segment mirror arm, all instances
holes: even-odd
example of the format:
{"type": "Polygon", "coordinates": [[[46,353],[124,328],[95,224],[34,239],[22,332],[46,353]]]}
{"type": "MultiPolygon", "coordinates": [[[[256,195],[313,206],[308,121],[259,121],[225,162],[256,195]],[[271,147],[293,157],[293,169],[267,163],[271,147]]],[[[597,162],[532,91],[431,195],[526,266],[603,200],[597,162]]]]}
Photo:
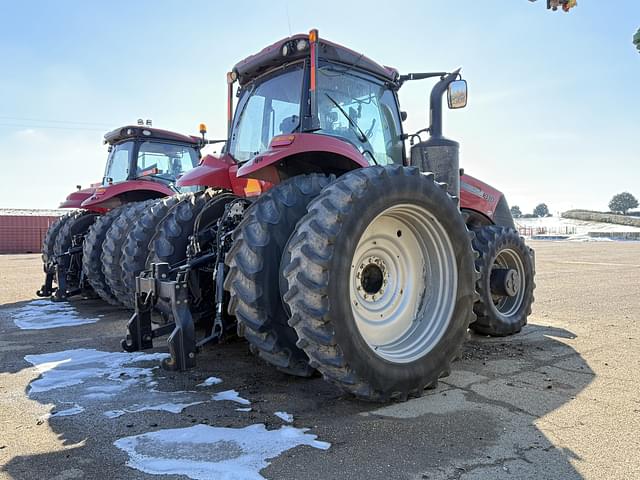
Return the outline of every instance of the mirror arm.
{"type": "Polygon", "coordinates": [[[399,87],[406,81],[413,80],[419,80],[437,77],[442,77],[448,74],[445,72],[426,72],[424,73],[411,73],[400,75],[398,79],[399,87]]]}
{"type": "Polygon", "coordinates": [[[457,79],[460,72],[461,68],[458,69],[443,76],[439,82],[432,89],[430,97],[430,125],[429,129],[432,138],[438,138],[442,137],[442,98],[448,87],[451,82],[457,79]]]}

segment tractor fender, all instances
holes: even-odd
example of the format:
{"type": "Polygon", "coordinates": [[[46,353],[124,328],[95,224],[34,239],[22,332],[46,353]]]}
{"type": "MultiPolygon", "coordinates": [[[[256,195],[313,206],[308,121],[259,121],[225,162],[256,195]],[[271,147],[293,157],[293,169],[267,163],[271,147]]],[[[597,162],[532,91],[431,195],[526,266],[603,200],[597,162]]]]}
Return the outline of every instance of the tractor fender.
{"type": "Polygon", "coordinates": [[[75,191],[69,194],[64,201],[60,203],[59,208],[80,208],[83,201],[92,196],[95,190],[95,187],[90,187],[85,189],[75,191]]]}
{"type": "Polygon", "coordinates": [[[508,227],[515,228],[513,220],[505,197],[503,193],[487,184],[474,177],[464,174],[460,180],[460,208],[464,210],[472,211],[477,213],[488,219],[489,223],[508,227]]]}
{"type": "Polygon", "coordinates": [[[241,197],[256,196],[267,190],[271,187],[270,183],[260,180],[245,178],[240,178],[237,174],[238,170],[238,166],[230,155],[226,154],[220,157],[216,157],[212,155],[205,155],[198,166],[183,175],[176,183],[178,187],[195,186],[201,186],[231,191],[236,195],[241,197]]]}
{"type": "Polygon", "coordinates": [[[267,150],[255,156],[240,167],[237,175],[241,177],[256,178],[275,184],[295,174],[316,172],[327,173],[344,172],[358,168],[370,166],[360,151],[352,143],[340,138],[322,134],[295,133],[288,135],[280,135],[273,138],[267,150]],[[285,160],[292,158],[296,156],[299,161],[289,166],[285,160]],[[314,153],[323,156],[322,162],[314,162],[314,153]]]}
{"type": "Polygon", "coordinates": [[[210,154],[204,156],[200,161],[199,165],[190,170],[180,177],[176,183],[177,187],[198,186],[217,187],[228,190],[232,189],[230,174],[229,170],[234,164],[233,159],[227,155],[216,157],[210,154]]]}
{"type": "Polygon", "coordinates": [[[174,195],[177,192],[164,184],[159,182],[147,180],[128,180],[114,184],[97,187],[92,195],[82,202],[81,207],[91,210],[104,209],[110,209],[131,201],[138,201],[174,195]]]}

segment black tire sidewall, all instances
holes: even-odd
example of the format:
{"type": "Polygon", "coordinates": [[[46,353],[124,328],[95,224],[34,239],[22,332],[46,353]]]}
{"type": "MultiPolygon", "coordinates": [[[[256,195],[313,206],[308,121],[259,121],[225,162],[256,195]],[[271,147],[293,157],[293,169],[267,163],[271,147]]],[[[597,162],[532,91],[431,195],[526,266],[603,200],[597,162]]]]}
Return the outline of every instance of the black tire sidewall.
{"type": "Polygon", "coordinates": [[[473,258],[466,226],[453,201],[438,185],[417,176],[388,176],[385,181],[370,185],[364,195],[352,202],[350,214],[345,215],[339,236],[332,253],[329,269],[328,297],[330,301],[329,313],[335,332],[335,338],[348,364],[376,390],[387,391],[409,391],[418,387],[415,383],[417,378],[430,378],[437,379],[458,351],[465,337],[469,320],[472,316],[474,273],[473,258]],[[389,207],[398,204],[410,204],[425,208],[435,216],[448,233],[455,253],[458,278],[456,304],[447,329],[437,345],[426,355],[410,363],[394,363],[380,357],[373,352],[360,333],[351,310],[348,285],[351,273],[351,263],[359,238],[372,220],[389,207]],[[346,279],[347,284],[338,280],[340,278],[346,279]]]}
{"type": "Polygon", "coordinates": [[[54,251],[56,255],[61,255],[71,248],[73,237],[80,234],[86,234],[90,228],[99,216],[97,213],[85,211],[80,213],[75,217],[68,220],[63,226],[56,237],[54,247],[54,251]]]}
{"type": "Polygon", "coordinates": [[[480,279],[482,283],[481,288],[478,289],[481,295],[480,301],[485,304],[484,308],[487,316],[483,316],[478,312],[478,320],[472,325],[472,329],[482,333],[487,333],[497,335],[506,335],[519,332],[526,323],[532,301],[534,286],[534,268],[532,259],[527,246],[517,232],[512,229],[493,226],[487,227],[493,237],[489,251],[482,253],[480,271],[482,275],[480,279]],[[510,249],[518,254],[519,258],[523,265],[525,278],[525,290],[521,305],[515,313],[509,316],[504,315],[494,307],[491,294],[490,275],[487,275],[502,250],[510,249]]]}

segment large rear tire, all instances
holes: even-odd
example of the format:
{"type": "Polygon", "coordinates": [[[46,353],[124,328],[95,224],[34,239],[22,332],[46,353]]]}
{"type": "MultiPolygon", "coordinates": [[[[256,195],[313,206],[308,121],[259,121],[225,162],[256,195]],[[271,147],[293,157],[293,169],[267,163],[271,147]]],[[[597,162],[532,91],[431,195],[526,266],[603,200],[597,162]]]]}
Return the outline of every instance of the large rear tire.
{"type": "Polygon", "coordinates": [[[195,221],[198,215],[207,202],[220,191],[208,190],[207,191],[187,194],[168,210],[167,215],[156,225],[156,231],[149,244],[149,251],[146,261],[146,269],[150,268],[152,263],[164,262],[175,265],[184,261],[187,256],[187,248],[189,244],[189,237],[193,234],[195,221]]]}
{"type": "Polygon", "coordinates": [[[124,284],[124,277],[121,265],[121,261],[123,254],[123,248],[129,233],[136,224],[140,215],[158,200],[154,199],[149,201],[131,203],[128,207],[123,209],[115,220],[113,221],[106,234],[100,258],[105,281],[111,292],[118,302],[128,308],[132,308],[132,304],[129,303],[130,296],[124,284]]]}
{"type": "Polygon", "coordinates": [[[473,307],[478,319],[469,327],[474,331],[481,334],[495,336],[506,336],[518,333],[526,324],[534,300],[533,293],[535,287],[534,278],[535,272],[532,252],[516,230],[500,226],[486,226],[476,230],[473,246],[479,255],[476,260],[476,268],[481,274],[476,287],[480,298],[473,307]]]}
{"type": "Polygon", "coordinates": [[[45,265],[55,259],[54,247],[57,236],[64,224],[75,215],[77,211],[71,211],[59,217],[60,218],[50,225],[43,240],[42,251],[42,260],[45,265]]]}
{"type": "Polygon", "coordinates": [[[315,370],[308,365],[308,357],[296,344],[298,337],[294,329],[287,324],[289,316],[283,305],[280,290],[280,263],[285,246],[299,219],[306,214],[306,207],[332,179],[324,175],[314,174],[297,176],[274,187],[257,199],[234,232],[233,244],[226,258],[226,262],[230,269],[225,281],[225,287],[230,293],[229,313],[237,318],[239,335],[244,336],[250,344],[252,352],[285,373],[300,376],[310,376],[315,370]]]}
{"type": "Polygon", "coordinates": [[[68,219],[64,221],[55,239],[53,251],[56,256],[64,254],[71,248],[74,236],[84,234],[87,232],[99,216],[97,213],[84,210],[78,210],[73,212],[69,215],[68,219]]]}
{"type": "Polygon", "coordinates": [[[185,197],[184,193],[158,200],[142,213],[129,233],[122,248],[122,255],[120,259],[120,268],[122,272],[123,290],[124,296],[117,298],[130,308],[134,308],[135,304],[136,278],[146,267],[146,262],[149,251],[149,244],[156,231],[158,225],[164,218],[173,206],[185,197]]]}
{"type": "MultiPolygon", "coordinates": [[[[59,257],[57,264],[62,267],[65,277],[66,291],[70,292],[82,286],[82,252],[67,256],[61,257],[60,256],[70,251],[71,247],[74,246],[74,238],[78,237],[82,242],[82,246],[90,228],[94,223],[100,217],[97,213],[84,210],[79,210],[74,212],[63,224],[55,239],[54,246],[54,255],[59,257]]],[[[59,289],[55,298],[61,293],[59,289]]]]}
{"type": "Polygon", "coordinates": [[[454,198],[447,194],[446,185],[434,183],[432,174],[421,174],[417,168],[375,166],[349,172],[325,188],[309,206],[307,214],[300,221],[287,247],[291,262],[283,269],[289,287],[284,299],[292,313],[289,324],[295,328],[299,338],[298,344],[309,356],[311,365],[321,371],[324,377],[346,391],[366,400],[380,401],[417,395],[449,372],[450,364],[460,350],[473,314],[475,273],[470,237],[454,198]]]}
{"type": "Polygon", "coordinates": [[[96,222],[91,226],[83,244],[83,257],[82,266],[85,277],[95,292],[99,295],[101,299],[114,306],[120,306],[120,303],[114,295],[107,283],[102,267],[102,261],[101,257],[105,241],[110,227],[122,212],[130,208],[134,204],[127,204],[115,208],[97,218],[96,222]]]}

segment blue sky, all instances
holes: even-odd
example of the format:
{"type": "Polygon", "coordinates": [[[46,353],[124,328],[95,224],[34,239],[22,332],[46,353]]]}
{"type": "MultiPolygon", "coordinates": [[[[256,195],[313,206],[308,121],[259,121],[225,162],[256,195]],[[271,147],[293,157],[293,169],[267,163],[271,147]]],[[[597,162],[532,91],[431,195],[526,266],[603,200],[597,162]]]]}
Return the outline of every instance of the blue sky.
{"type": "MultiPolygon", "coordinates": [[[[569,13],[546,11],[544,0],[532,4],[527,0],[380,1],[358,2],[333,1],[309,2],[279,0],[220,2],[136,1],[88,2],[84,1],[22,2],[0,0],[0,60],[0,161],[3,183],[0,193],[0,207],[53,208],[78,184],[86,185],[101,179],[106,152],[101,140],[107,130],[140,118],[152,118],[155,126],[195,134],[199,122],[208,123],[211,138],[225,134],[225,72],[239,60],[284,36],[318,27],[321,35],[405,72],[452,69],[460,65],[469,84],[469,108],[445,113],[445,135],[461,142],[461,166],[505,192],[510,203],[528,211],[544,200],[553,212],[571,208],[605,209],[613,194],[627,189],[640,198],[640,54],[633,48],[631,37],[640,25],[640,0],[599,1],[583,0],[569,13]]],[[[400,101],[409,116],[404,126],[408,133],[426,126],[430,81],[407,83],[400,92],[400,101]]]]}

